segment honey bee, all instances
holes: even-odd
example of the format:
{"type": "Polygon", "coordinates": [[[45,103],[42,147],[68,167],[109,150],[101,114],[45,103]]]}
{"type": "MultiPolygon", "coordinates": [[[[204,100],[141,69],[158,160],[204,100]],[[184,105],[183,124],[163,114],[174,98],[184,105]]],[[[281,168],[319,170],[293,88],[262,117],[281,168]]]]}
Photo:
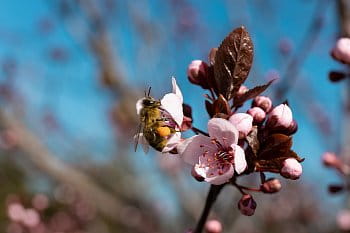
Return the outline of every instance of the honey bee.
{"type": "MultiPolygon", "coordinates": [[[[135,136],[135,152],[140,141],[146,153],[147,153],[149,145],[158,151],[163,152],[167,152],[171,150],[174,146],[176,141],[180,140],[179,125],[178,121],[174,120],[173,115],[175,115],[173,111],[169,106],[174,106],[180,108],[176,112],[178,116],[174,117],[182,120],[183,116],[182,109],[182,94],[180,98],[175,98],[176,94],[172,93],[166,95],[162,100],[158,100],[150,96],[150,88],[148,92],[145,96],[136,103],[138,114],[140,118],[140,123],[137,134],[135,136]],[[166,101],[171,98],[177,101],[166,101]],[[169,147],[169,142],[171,144],[169,147]]],[[[173,86],[177,84],[173,81],[173,86]]]]}

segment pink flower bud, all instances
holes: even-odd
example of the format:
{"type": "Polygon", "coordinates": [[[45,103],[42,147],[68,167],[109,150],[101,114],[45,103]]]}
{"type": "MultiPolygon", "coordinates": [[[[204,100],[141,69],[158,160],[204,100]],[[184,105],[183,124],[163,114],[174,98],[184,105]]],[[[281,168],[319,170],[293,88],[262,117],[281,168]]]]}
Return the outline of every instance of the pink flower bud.
{"type": "Polygon", "coordinates": [[[252,216],[254,213],[257,205],[255,201],[251,195],[249,194],[244,194],[240,200],[239,200],[238,204],[238,208],[242,214],[248,216],[252,216]]]}
{"type": "Polygon", "coordinates": [[[216,220],[210,220],[208,221],[207,221],[205,225],[205,229],[206,233],[221,233],[222,231],[222,223],[221,225],[220,221],[216,220]]]}
{"type": "Polygon", "coordinates": [[[340,167],[342,163],[335,153],[327,152],[325,152],[322,156],[322,160],[324,165],[328,167],[340,167]]]}
{"type": "Polygon", "coordinates": [[[235,113],[237,114],[233,114],[229,119],[229,120],[236,128],[239,132],[239,138],[241,139],[246,137],[252,129],[253,118],[251,115],[244,113],[235,113]]]}
{"type": "Polygon", "coordinates": [[[257,96],[254,100],[252,105],[254,106],[252,107],[259,107],[265,111],[265,112],[269,112],[271,110],[272,106],[272,102],[270,98],[269,97],[261,96],[257,96]]]}
{"type": "Polygon", "coordinates": [[[249,90],[246,86],[243,85],[242,84],[236,94],[236,97],[241,97],[243,95],[249,90]]]}
{"type": "Polygon", "coordinates": [[[266,180],[260,187],[261,191],[265,193],[275,193],[279,191],[280,191],[281,187],[282,187],[281,183],[278,179],[274,178],[273,178],[266,180]]]}
{"type": "Polygon", "coordinates": [[[298,179],[301,176],[302,172],[302,168],[301,164],[295,159],[293,158],[289,158],[285,160],[284,160],[282,169],[281,169],[280,173],[283,177],[294,180],[298,179]]]}
{"type": "Polygon", "coordinates": [[[265,120],[266,114],[264,110],[259,107],[254,107],[250,109],[246,112],[253,117],[253,122],[258,124],[263,122],[265,120]]]}
{"type": "Polygon", "coordinates": [[[333,57],[335,59],[343,63],[350,64],[350,39],[348,38],[340,38],[337,42],[334,48],[332,49],[331,54],[333,57]]]}
{"type": "Polygon", "coordinates": [[[207,82],[206,78],[207,74],[208,65],[204,62],[200,60],[193,60],[188,67],[187,72],[188,77],[190,82],[194,84],[202,86],[204,88],[206,88],[208,84],[205,82],[207,82]]]}
{"type": "Polygon", "coordinates": [[[291,109],[285,104],[280,104],[271,111],[268,118],[267,125],[268,127],[275,128],[285,128],[285,129],[290,127],[293,121],[293,118],[291,109]]]}

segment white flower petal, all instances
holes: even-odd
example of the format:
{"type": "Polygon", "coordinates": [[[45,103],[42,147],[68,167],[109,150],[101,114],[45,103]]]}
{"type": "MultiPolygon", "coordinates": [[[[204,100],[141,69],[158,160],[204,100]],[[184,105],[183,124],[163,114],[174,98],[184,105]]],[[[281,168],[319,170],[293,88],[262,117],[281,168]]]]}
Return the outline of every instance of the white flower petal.
{"type": "Polygon", "coordinates": [[[161,103],[162,108],[167,111],[178,125],[180,127],[181,127],[183,120],[183,108],[182,103],[183,105],[182,99],[180,99],[177,95],[173,93],[168,93],[170,94],[167,94],[162,98],[161,103]]]}
{"type": "Polygon", "coordinates": [[[179,144],[177,146],[178,153],[179,153],[186,163],[192,164],[193,165],[199,162],[199,156],[201,156],[205,151],[209,151],[209,153],[213,153],[217,150],[216,146],[212,144],[210,138],[202,135],[196,135],[192,137],[185,140],[179,144]]]}
{"type": "Polygon", "coordinates": [[[181,134],[180,132],[176,132],[174,135],[169,138],[167,143],[165,147],[163,148],[162,153],[165,153],[170,151],[176,147],[179,143],[181,139],[181,134]]]}
{"type": "Polygon", "coordinates": [[[214,185],[219,185],[223,184],[227,182],[232,178],[234,174],[234,170],[232,165],[229,165],[229,166],[226,171],[226,172],[221,175],[208,176],[208,171],[205,170],[208,168],[202,168],[198,165],[196,165],[195,168],[196,172],[200,175],[204,177],[206,182],[208,182],[214,185]]]}
{"type": "Polygon", "coordinates": [[[182,103],[183,101],[183,96],[181,91],[176,82],[176,81],[175,77],[172,77],[172,83],[173,93],[179,97],[181,101],[182,103]]]}
{"type": "Polygon", "coordinates": [[[212,118],[208,123],[208,130],[210,137],[215,139],[219,141],[222,145],[228,147],[232,144],[237,144],[239,135],[237,130],[234,125],[227,120],[220,118],[212,118]]]}
{"type": "Polygon", "coordinates": [[[235,169],[238,174],[240,174],[245,171],[245,170],[247,167],[247,163],[245,157],[245,153],[243,149],[240,146],[236,145],[231,145],[231,147],[235,150],[234,157],[234,163],[235,169]]]}

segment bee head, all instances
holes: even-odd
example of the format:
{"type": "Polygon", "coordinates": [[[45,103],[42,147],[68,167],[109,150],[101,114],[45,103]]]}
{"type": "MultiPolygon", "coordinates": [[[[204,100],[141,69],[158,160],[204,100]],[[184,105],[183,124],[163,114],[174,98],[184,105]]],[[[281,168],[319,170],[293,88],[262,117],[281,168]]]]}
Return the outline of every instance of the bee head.
{"type": "Polygon", "coordinates": [[[148,107],[158,106],[159,103],[160,102],[151,97],[147,97],[145,98],[144,98],[142,102],[143,106],[148,107]]]}

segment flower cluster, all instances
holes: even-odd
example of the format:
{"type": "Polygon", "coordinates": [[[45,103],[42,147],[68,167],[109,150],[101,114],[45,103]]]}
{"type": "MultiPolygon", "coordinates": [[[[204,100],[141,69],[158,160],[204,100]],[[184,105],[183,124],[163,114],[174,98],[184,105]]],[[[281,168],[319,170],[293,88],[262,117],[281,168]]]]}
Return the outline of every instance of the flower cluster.
{"type": "Polygon", "coordinates": [[[275,105],[270,98],[261,94],[272,84],[273,80],[261,86],[250,88],[243,85],[248,76],[253,58],[253,45],[249,35],[243,26],[236,29],[228,35],[219,47],[211,50],[209,56],[209,63],[199,60],[192,61],[189,65],[187,71],[188,78],[191,83],[199,86],[208,92],[205,96],[205,107],[209,116],[207,127],[207,132],[197,129],[192,123],[191,108],[187,105],[182,105],[183,98],[180,90],[173,78],[173,93],[167,94],[162,100],[157,101],[147,95],[137,102],[137,111],[140,117],[142,131],[137,136],[143,136],[143,144],[148,144],[162,152],[168,152],[179,155],[184,161],[192,166],[191,174],[196,180],[207,182],[215,186],[232,185],[238,189],[243,196],[238,203],[238,208],[242,214],[250,216],[254,214],[257,205],[249,191],[254,191],[264,193],[277,193],[281,188],[281,182],[275,178],[266,179],[265,172],[277,173],[285,178],[294,180],[299,178],[302,173],[301,159],[292,149],[292,136],[297,130],[297,124],[293,117],[292,111],[287,102],[275,105]],[[261,184],[259,188],[245,187],[237,183],[238,177],[256,172],[260,173],[261,179],[261,184]],[[190,129],[197,134],[187,139],[181,138],[181,131],[190,129]],[[245,112],[238,111],[250,100],[252,100],[250,108],[245,112]],[[172,98],[164,101],[170,94],[172,98]]]}

